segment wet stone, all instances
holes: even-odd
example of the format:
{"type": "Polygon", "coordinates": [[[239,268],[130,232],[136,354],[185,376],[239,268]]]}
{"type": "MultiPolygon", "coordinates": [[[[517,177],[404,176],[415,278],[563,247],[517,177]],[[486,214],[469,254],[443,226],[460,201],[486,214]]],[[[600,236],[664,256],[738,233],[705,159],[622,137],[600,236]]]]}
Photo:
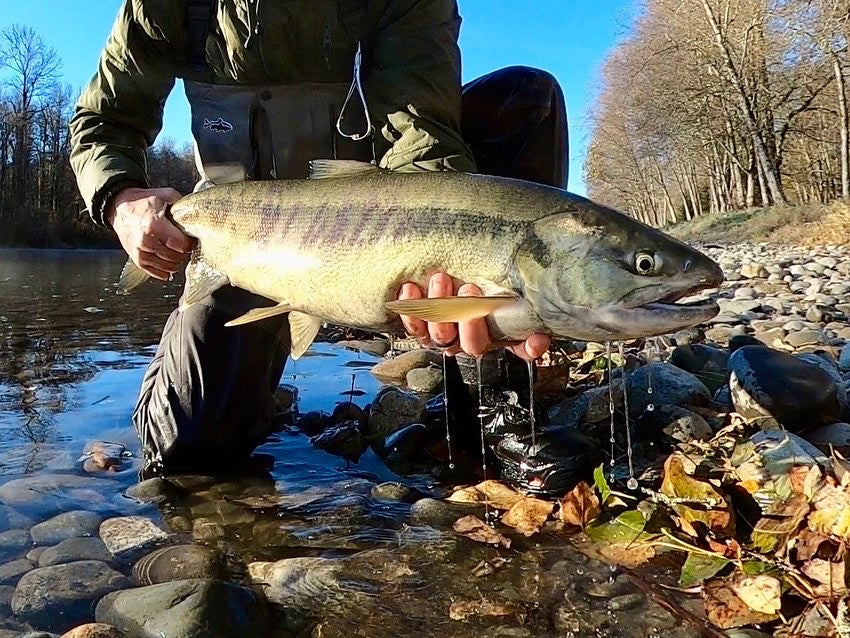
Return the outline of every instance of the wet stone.
{"type": "Polygon", "coordinates": [[[34,569],[23,576],[17,586],[12,601],[12,609],[16,616],[40,628],[63,631],[92,620],[92,611],[97,600],[109,593],[130,586],[126,577],[110,568],[107,564],[99,561],[80,561],[61,565],[34,569]]]}
{"type": "Polygon", "coordinates": [[[133,485],[124,492],[125,496],[140,502],[157,504],[167,499],[167,494],[171,487],[170,483],[164,479],[158,477],[145,480],[133,485]]]}
{"type": "Polygon", "coordinates": [[[0,616],[7,616],[11,615],[11,602],[16,586],[4,585],[0,587],[0,616]]]}
{"type": "Polygon", "coordinates": [[[657,405],[700,406],[708,403],[712,395],[706,385],[695,376],[668,363],[651,363],[637,369],[629,374],[627,385],[629,405],[629,411],[632,416],[637,416],[644,412],[650,403],[657,405]],[[650,395],[647,391],[651,382],[653,392],[650,395]]]}
{"type": "Polygon", "coordinates": [[[70,538],[89,536],[97,534],[98,529],[103,519],[98,513],[82,510],[60,514],[34,526],[30,531],[33,542],[40,545],[48,545],[55,544],[70,538]]]}
{"type": "Polygon", "coordinates": [[[35,565],[37,565],[39,561],[40,557],[47,548],[48,547],[34,547],[26,553],[25,558],[31,562],[35,565]]]}
{"type": "Polygon", "coordinates": [[[806,328],[798,331],[789,333],[785,339],[786,343],[796,348],[800,348],[805,346],[823,344],[824,340],[823,334],[818,330],[806,328]]]}
{"type": "Polygon", "coordinates": [[[456,503],[429,498],[424,498],[415,502],[411,507],[408,520],[413,525],[426,525],[440,529],[451,528],[455,521],[464,516],[472,514],[479,516],[483,515],[484,507],[474,504],[468,504],[456,503]]]}
{"type": "Polygon", "coordinates": [[[415,392],[426,394],[431,394],[437,392],[442,388],[443,382],[443,377],[442,370],[435,367],[429,367],[427,368],[419,368],[409,371],[406,376],[406,383],[409,389],[415,392]]]}
{"type": "Polygon", "coordinates": [[[113,626],[101,623],[89,623],[75,628],[60,637],[63,638],[125,638],[126,634],[113,626]]]}
{"type": "Polygon", "coordinates": [[[433,351],[425,349],[419,349],[403,353],[393,358],[379,363],[371,369],[372,374],[380,379],[402,383],[404,382],[409,371],[418,368],[424,368],[433,365],[441,365],[442,361],[441,355],[433,351]]]}
{"type": "Polygon", "coordinates": [[[380,392],[371,405],[366,433],[366,437],[368,441],[382,440],[406,425],[421,420],[424,411],[425,401],[415,394],[391,387],[387,387],[380,392]]]}
{"type": "Polygon", "coordinates": [[[838,365],[841,370],[845,372],[850,371],[850,342],[842,347],[838,360],[838,365]]]}
{"type": "Polygon", "coordinates": [[[661,434],[675,442],[686,442],[710,439],[713,435],[713,431],[704,418],[700,415],[681,407],[663,405],[665,406],[656,406],[656,410],[644,412],[639,418],[635,426],[637,431],[643,433],[640,435],[659,440],[661,434]]]}
{"type": "Polygon", "coordinates": [[[33,569],[33,564],[29,561],[25,559],[19,559],[8,563],[0,564],[0,585],[14,585],[24,574],[33,569]]]}
{"type": "Polygon", "coordinates": [[[6,555],[20,551],[32,545],[32,541],[28,530],[14,529],[0,533],[0,555],[6,555]]]}
{"type": "Polygon", "coordinates": [[[130,560],[143,553],[153,545],[168,538],[168,534],[157,526],[150,520],[143,517],[133,516],[129,517],[118,517],[105,520],[100,526],[99,531],[100,537],[111,554],[116,558],[130,560]]]}
{"type": "Polygon", "coordinates": [[[371,491],[372,498],[379,500],[397,502],[408,502],[416,496],[416,490],[406,485],[396,482],[386,482],[374,486],[371,491]]]}
{"type": "Polygon", "coordinates": [[[805,434],[804,438],[813,444],[827,448],[831,445],[837,448],[843,448],[850,451],[850,424],[842,422],[838,422],[818,428],[805,434]]]}
{"type": "Polygon", "coordinates": [[[86,538],[75,538],[67,539],[52,547],[45,548],[38,558],[38,566],[45,567],[84,560],[96,560],[108,562],[114,559],[101,539],[97,537],[88,537],[86,538]]]}
{"type": "Polygon", "coordinates": [[[163,636],[170,638],[218,638],[243,638],[247,636],[263,636],[268,634],[268,616],[266,608],[253,592],[242,587],[216,580],[189,579],[115,592],[104,597],[97,605],[95,616],[98,622],[113,624],[132,635],[163,636]],[[198,627],[215,627],[215,633],[199,632],[198,627]]]}
{"type": "Polygon", "coordinates": [[[619,611],[633,609],[645,603],[647,601],[642,593],[631,593],[614,597],[608,601],[608,608],[614,611],[619,611]]]}
{"type": "Polygon", "coordinates": [[[0,502],[13,507],[24,509],[27,513],[31,512],[43,516],[48,516],[73,509],[99,502],[105,502],[106,498],[120,489],[120,484],[110,479],[64,474],[42,474],[20,479],[15,479],[0,486],[0,502]]]}
{"type": "Polygon", "coordinates": [[[13,508],[6,505],[0,504],[0,531],[12,529],[28,529],[35,523],[32,519],[22,514],[13,508]]]}
{"type": "Polygon", "coordinates": [[[132,572],[134,581],[140,585],[149,585],[187,579],[201,579],[222,577],[224,571],[219,552],[213,548],[197,545],[177,545],[158,549],[139,560],[134,566],[132,572]]]}

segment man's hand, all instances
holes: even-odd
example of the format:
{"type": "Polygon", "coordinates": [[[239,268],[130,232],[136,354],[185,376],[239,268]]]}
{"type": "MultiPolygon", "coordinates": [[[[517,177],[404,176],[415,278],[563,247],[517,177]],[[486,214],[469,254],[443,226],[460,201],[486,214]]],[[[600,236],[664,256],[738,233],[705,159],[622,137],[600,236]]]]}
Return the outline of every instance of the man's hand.
{"type": "Polygon", "coordinates": [[[119,191],[112,200],[107,215],[107,220],[115,231],[123,248],[134,263],[153,278],[166,281],[185,263],[195,244],[195,240],[187,236],[166,217],[167,208],[182,197],[178,191],[172,188],[145,189],[139,188],[126,188],[119,191]]]}
{"type": "MultiPolygon", "coordinates": [[[[408,333],[418,338],[423,345],[441,347],[449,354],[456,354],[462,351],[473,356],[480,356],[490,348],[492,344],[485,318],[475,319],[457,324],[428,322],[402,315],[402,322],[408,333]]],[[[451,296],[455,294],[462,296],[480,296],[483,292],[474,284],[464,284],[455,292],[453,279],[445,273],[436,273],[429,279],[427,298],[451,296]]],[[[507,348],[525,360],[533,360],[543,355],[549,347],[550,340],[547,335],[533,334],[527,339],[507,348]]],[[[423,292],[415,283],[404,283],[398,296],[399,300],[423,298],[423,292]]]]}

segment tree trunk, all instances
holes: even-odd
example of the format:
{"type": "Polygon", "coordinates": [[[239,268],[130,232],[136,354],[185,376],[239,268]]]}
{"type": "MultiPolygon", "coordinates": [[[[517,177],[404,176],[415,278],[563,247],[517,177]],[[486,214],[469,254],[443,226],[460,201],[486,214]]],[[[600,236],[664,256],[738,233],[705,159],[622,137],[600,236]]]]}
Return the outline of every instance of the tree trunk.
{"type": "Polygon", "coordinates": [[[837,54],[833,53],[833,67],[836,81],[837,89],[839,112],[840,142],[841,172],[841,187],[843,200],[850,202],[850,129],[850,114],[848,114],[848,103],[847,90],[841,64],[837,54]]]}

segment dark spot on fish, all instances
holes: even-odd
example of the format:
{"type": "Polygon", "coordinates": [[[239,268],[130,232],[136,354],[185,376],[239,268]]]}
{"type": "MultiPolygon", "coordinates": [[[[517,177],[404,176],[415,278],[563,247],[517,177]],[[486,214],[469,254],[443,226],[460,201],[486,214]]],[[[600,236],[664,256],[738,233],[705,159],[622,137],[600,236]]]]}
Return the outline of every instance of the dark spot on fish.
{"type": "Polygon", "coordinates": [[[524,245],[528,252],[535,262],[539,264],[542,268],[547,268],[552,265],[553,261],[551,253],[546,245],[536,232],[533,227],[530,227],[524,245]]]}

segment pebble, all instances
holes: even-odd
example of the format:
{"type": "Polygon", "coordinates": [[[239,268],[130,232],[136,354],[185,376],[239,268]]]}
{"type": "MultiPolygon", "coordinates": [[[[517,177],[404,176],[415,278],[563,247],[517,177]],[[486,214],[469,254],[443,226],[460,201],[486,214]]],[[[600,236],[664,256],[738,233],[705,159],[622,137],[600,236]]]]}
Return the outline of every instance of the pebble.
{"type": "Polygon", "coordinates": [[[118,517],[105,520],[100,526],[99,533],[101,539],[110,553],[116,558],[124,560],[131,560],[147,550],[153,545],[168,538],[168,534],[157,526],[149,519],[137,516],[118,517]]]}
{"type": "Polygon", "coordinates": [[[23,559],[19,559],[14,561],[0,565],[0,585],[14,585],[26,573],[33,569],[33,565],[29,560],[23,559]]]}
{"type": "Polygon", "coordinates": [[[406,376],[406,383],[409,389],[417,393],[432,394],[437,392],[443,387],[443,374],[441,369],[436,367],[428,367],[426,368],[417,368],[408,372],[406,376]]]}
{"type": "Polygon", "coordinates": [[[89,623],[75,628],[61,636],[61,638],[125,638],[126,634],[121,631],[114,626],[101,623],[89,623]]]}
{"type": "Polygon", "coordinates": [[[370,407],[366,429],[366,439],[371,442],[384,439],[406,425],[421,420],[425,406],[425,400],[413,393],[404,391],[394,387],[386,387],[379,392],[370,407]]]}
{"type": "Polygon", "coordinates": [[[84,538],[73,538],[67,539],[52,547],[45,548],[37,560],[39,567],[45,567],[83,560],[96,560],[109,562],[114,558],[101,539],[97,537],[88,537],[84,538]]]}
{"type": "Polygon", "coordinates": [[[104,503],[122,488],[119,482],[109,479],[68,474],[37,474],[23,479],[14,479],[0,486],[0,502],[10,506],[23,509],[43,518],[62,512],[104,503]]]}
{"type": "Polygon", "coordinates": [[[134,566],[132,570],[132,575],[135,582],[141,585],[149,585],[187,579],[195,579],[218,578],[223,576],[224,571],[220,553],[216,550],[210,547],[194,545],[178,545],[158,549],[140,559],[134,566]]]}
{"type": "Polygon", "coordinates": [[[19,552],[25,548],[31,547],[32,541],[28,530],[12,529],[0,533],[0,555],[7,555],[12,553],[19,552]]]}
{"type": "Polygon", "coordinates": [[[380,362],[371,369],[372,374],[382,380],[403,383],[409,371],[418,368],[424,368],[433,365],[442,365],[442,359],[440,354],[426,349],[418,349],[403,353],[393,358],[380,362]]]}

